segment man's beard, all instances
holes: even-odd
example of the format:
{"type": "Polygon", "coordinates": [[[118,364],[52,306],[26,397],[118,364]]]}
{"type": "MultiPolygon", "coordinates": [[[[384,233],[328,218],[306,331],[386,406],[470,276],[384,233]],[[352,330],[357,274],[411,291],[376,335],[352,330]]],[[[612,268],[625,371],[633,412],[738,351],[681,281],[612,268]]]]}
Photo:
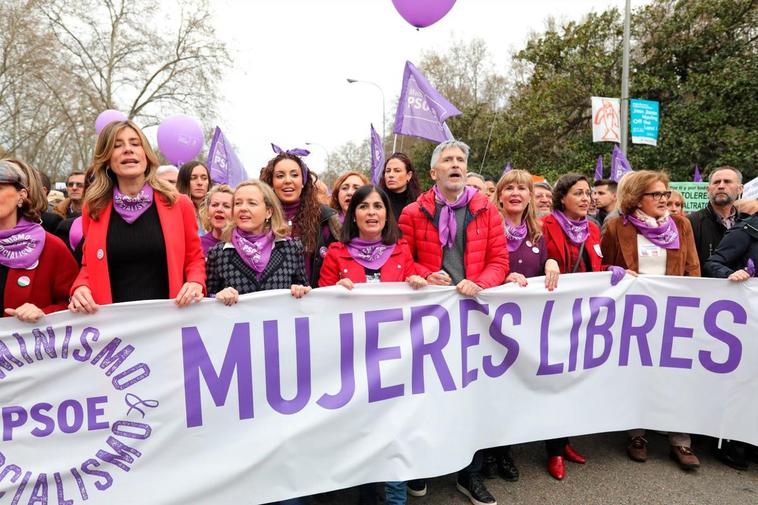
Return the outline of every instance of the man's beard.
{"type": "Polygon", "coordinates": [[[725,194],[721,193],[713,196],[711,199],[712,204],[718,206],[726,206],[732,203],[737,199],[736,196],[731,196],[733,195],[727,193],[725,194]]]}

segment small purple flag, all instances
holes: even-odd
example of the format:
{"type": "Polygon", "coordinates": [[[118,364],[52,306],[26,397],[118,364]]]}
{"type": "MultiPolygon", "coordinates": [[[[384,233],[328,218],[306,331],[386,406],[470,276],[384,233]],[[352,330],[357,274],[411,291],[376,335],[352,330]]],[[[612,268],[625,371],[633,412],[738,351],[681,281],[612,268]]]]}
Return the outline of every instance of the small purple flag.
{"type": "Polygon", "coordinates": [[[433,141],[441,142],[454,138],[445,124],[447,118],[461,114],[461,112],[436,90],[411,62],[407,60],[405,68],[402,87],[395,119],[394,133],[419,137],[433,141]]]}
{"type": "Polygon", "coordinates": [[[512,170],[511,162],[509,160],[505,165],[502,173],[501,176],[504,175],[512,170]]]}
{"type": "Polygon", "coordinates": [[[214,184],[228,184],[233,188],[241,182],[248,179],[247,172],[234,151],[231,145],[219,127],[217,125],[210,145],[207,162],[211,178],[214,184]]]}
{"type": "Polygon", "coordinates": [[[693,180],[695,182],[703,182],[702,176],[699,168],[698,165],[695,165],[693,180]]]}
{"type": "Polygon", "coordinates": [[[621,149],[616,145],[614,145],[611,162],[611,179],[617,182],[627,173],[633,171],[632,167],[621,149]]]}
{"type": "Polygon", "coordinates": [[[604,156],[600,155],[597,160],[596,165],[594,177],[594,180],[597,181],[602,180],[604,175],[603,161],[603,157],[604,156]]]}
{"type": "Polygon", "coordinates": [[[384,168],[384,151],[382,142],[379,135],[371,123],[371,150],[372,182],[373,184],[378,186],[382,177],[384,168]]]}

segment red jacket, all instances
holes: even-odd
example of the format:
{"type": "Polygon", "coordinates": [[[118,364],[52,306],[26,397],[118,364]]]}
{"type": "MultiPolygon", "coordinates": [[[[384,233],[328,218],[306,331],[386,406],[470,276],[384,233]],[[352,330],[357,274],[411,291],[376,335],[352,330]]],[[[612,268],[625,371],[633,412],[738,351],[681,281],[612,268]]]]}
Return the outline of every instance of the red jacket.
{"type": "Polygon", "coordinates": [[[44,247],[37,266],[31,269],[8,269],[3,296],[3,308],[17,308],[25,303],[32,303],[42,310],[46,314],[65,309],[68,305],[69,290],[78,273],[78,266],[67,246],[63,243],[61,239],[46,232],[44,247]]]}
{"type": "MultiPolygon", "coordinates": [[[[543,218],[542,225],[549,259],[557,260],[561,273],[572,273],[579,254],[579,247],[570,242],[554,216],[551,214],[543,218]]],[[[589,255],[591,266],[591,271],[603,271],[607,269],[607,265],[603,264],[600,242],[600,230],[594,222],[589,221],[589,235],[585,243],[585,249],[589,255]]],[[[577,272],[587,272],[584,262],[580,260],[577,272]]]]}
{"type": "MultiPolygon", "coordinates": [[[[502,219],[498,211],[483,194],[478,193],[473,196],[468,205],[465,221],[464,252],[464,269],[466,278],[483,288],[493,287],[503,284],[509,271],[509,261],[502,219]]],[[[416,264],[416,272],[425,278],[432,273],[440,270],[443,258],[443,252],[434,218],[436,212],[435,195],[432,189],[422,194],[416,201],[405,207],[399,219],[399,227],[408,243],[416,264]]]]}
{"type": "MultiPolygon", "coordinates": [[[[319,287],[331,286],[336,284],[340,279],[347,278],[356,283],[366,283],[365,268],[350,255],[346,245],[340,242],[333,242],[329,247],[321,269],[319,280],[319,287]]],[[[380,276],[381,282],[403,282],[411,275],[416,274],[414,263],[407,243],[404,239],[400,239],[390,256],[380,270],[380,276]]]]}
{"type": "MultiPolygon", "coordinates": [[[[178,195],[175,204],[170,207],[161,195],[156,192],[155,202],[165,242],[167,257],[169,296],[175,298],[185,282],[196,282],[202,285],[204,292],[206,275],[204,257],[200,244],[194,206],[186,195],[178,195]]],[[[92,220],[85,207],[82,224],[85,238],[81,270],[72,287],[71,292],[82,285],[90,288],[94,301],[98,304],[108,304],[112,303],[106,244],[107,234],[112,208],[112,202],[101,211],[97,221],[92,220]]]]}

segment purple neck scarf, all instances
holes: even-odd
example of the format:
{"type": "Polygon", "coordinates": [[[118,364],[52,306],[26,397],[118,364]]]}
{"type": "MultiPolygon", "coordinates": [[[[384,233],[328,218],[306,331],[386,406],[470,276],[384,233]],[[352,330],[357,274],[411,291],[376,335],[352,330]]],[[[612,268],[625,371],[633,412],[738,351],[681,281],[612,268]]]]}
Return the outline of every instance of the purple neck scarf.
{"type": "Polygon", "coordinates": [[[38,260],[43,250],[45,242],[45,232],[40,224],[30,222],[22,217],[12,229],[0,230],[0,264],[12,269],[25,269],[33,267],[38,260]]]}
{"type": "Polygon", "coordinates": [[[69,231],[69,244],[72,250],[75,250],[83,238],[82,217],[80,216],[73,221],[69,231]]]}
{"type": "Polygon", "coordinates": [[[636,228],[638,232],[651,242],[657,246],[666,249],[680,249],[679,233],[674,222],[667,213],[659,219],[654,218],[637,209],[632,215],[624,215],[624,223],[630,222],[636,228]]]}
{"type": "Polygon", "coordinates": [[[504,227],[507,240],[507,247],[509,252],[513,252],[517,250],[527,235],[528,229],[526,222],[522,221],[520,225],[514,227],[504,218],[504,227]]]}
{"type": "Polygon", "coordinates": [[[211,230],[200,237],[200,241],[203,252],[207,257],[209,249],[221,241],[214,237],[211,230]]]}
{"type": "Polygon", "coordinates": [[[379,270],[385,263],[395,249],[395,244],[388,245],[383,243],[381,239],[370,241],[364,240],[357,237],[351,240],[347,245],[347,249],[352,258],[362,266],[374,270],[379,270]]]}
{"type": "Polygon", "coordinates": [[[285,217],[290,223],[292,226],[294,223],[294,219],[299,209],[301,204],[300,200],[296,201],[297,202],[286,204],[282,203],[283,212],[284,210],[285,217]]]}
{"type": "Polygon", "coordinates": [[[247,265],[258,274],[262,273],[269,261],[274,242],[274,236],[272,231],[265,232],[259,235],[247,233],[235,227],[232,232],[231,242],[238,254],[247,265]]]}
{"type": "Polygon", "coordinates": [[[457,224],[454,211],[467,205],[478,190],[470,187],[466,187],[463,192],[454,203],[449,203],[442,194],[436,184],[433,189],[438,201],[443,204],[439,218],[438,231],[440,243],[445,247],[453,247],[457,233],[457,224]]]}
{"type": "Polygon", "coordinates": [[[153,188],[146,182],[143,187],[136,196],[132,197],[121,193],[117,186],[114,186],[113,199],[113,207],[124,220],[130,225],[137,219],[152,205],[154,194],[153,188]]]}
{"type": "Polygon", "coordinates": [[[553,214],[562,229],[568,238],[573,244],[578,246],[585,242],[589,235],[589,221],[586,216],[580,220],[573,220],[567,217],[564,213],[559,210],[554,210],[553,214]]]}

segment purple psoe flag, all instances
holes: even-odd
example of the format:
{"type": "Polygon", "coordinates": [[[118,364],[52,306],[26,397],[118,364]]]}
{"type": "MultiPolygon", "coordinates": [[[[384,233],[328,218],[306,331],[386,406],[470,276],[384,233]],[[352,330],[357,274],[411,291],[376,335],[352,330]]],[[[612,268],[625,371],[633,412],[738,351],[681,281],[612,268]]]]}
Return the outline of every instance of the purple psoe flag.
{"type": "Polygon", "coordinates": [[[233,188],[241,182],[248,179],[246,171],[243,165],[238,158],[231,145],[224,135],[220,128],[217,126],[214,132],[213,138],[210,145],[207,162],[213,184],[227,184],[233,188]]]}
{"type": "Polygon", "coordinates": [[[611,162],[611,179],[617,182],[627,173],[633,171],[632,167],[621,149],[616,145],[614,145],[611,162]]]}
{"type": "Polygon", "coordinates": [[[394,133],[418,137],[438,142],[453,139],[452,135],[444,123],[447,118],[461,114],[461,112],[436,90],[411,62],[407,61],[405,68],[402,87],[395,119],[394,133]]]}
{"type": "Polygon", "coordinates": [[[375,185],[379,185],[384,169],[384,151],[382,142],[379,135],[371,123],[371,151],[372,183],[375,185]]]}
{"type": "Polygon", "coordinates": [[[601,154],[597,159],[595,171],[594,178],[595,181],[602,180],[604,175],[603,162],[603,158],[601,154]]]}
{"type": "Polygon", "coordinates": [[[702,176],[699,168],[696,164],[695,167],[693,177],[693,181],[696,182],[703,182],[702,176]]]}
{"type": "Polygon", "coordinates": [[[510,161],[508,161],[505,165],[502,172],[501,176],[504,175],[512,170],[512,166],[510,161]]]}

